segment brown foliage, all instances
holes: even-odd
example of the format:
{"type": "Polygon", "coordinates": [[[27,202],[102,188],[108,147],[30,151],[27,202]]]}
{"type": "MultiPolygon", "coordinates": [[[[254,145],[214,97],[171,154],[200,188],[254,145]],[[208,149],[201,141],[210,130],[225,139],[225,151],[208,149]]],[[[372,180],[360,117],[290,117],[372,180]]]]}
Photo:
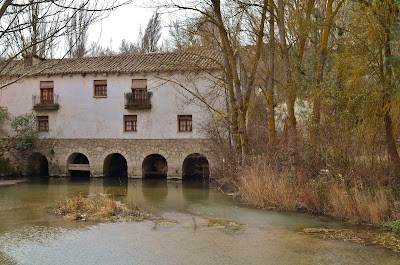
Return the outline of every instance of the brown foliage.
{"type": "Polygon", "coordinates": [[[148,215],[144,211],[139,209],[139,207],[135,206],[131,209],[128,208],[120,202],[112,200],[109,196],[104,194],[94,195],[92,195],[85,197],[81,195],[69,198],[64,201],[59,203],[55,209],[55,213],[62,215],[65,218],[69,220],[136,220],[136,221],[145,219],[148,215]]]}
{"type": "Polygon", "coordinates": [[[395,218],[399,215],[400,209],[396,203],[396,199],[393,194],[389,190],[382,188],[369,189],[361,186],[355,186],[354,182],[347,183],[342,180],[335,179],[328,177],[322,177],[318,179],[311,179],[302,174],[291,175],[286,172],[278,171],[269,165],[263,162],[257,161],[250,167],[243,168],[241,181],[239,187],[241,194],[245,200],[252,205],[263,208],[270,208],[287,211],[302,210],[310,212],[316,212],[323,213],[341,219],[376,225],[380,225],[383,221],[395,218]]]}

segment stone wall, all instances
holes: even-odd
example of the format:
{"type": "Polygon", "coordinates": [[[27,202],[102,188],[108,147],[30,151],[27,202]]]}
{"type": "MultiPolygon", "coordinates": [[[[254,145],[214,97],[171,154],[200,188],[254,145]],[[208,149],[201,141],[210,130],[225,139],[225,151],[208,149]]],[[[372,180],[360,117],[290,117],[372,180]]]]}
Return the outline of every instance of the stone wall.
{"type": "MultiPolygon", "coordinates": [[[[108,155],[115,153],[119,153],[126,159],[128,168],[128,176],[132,178],[137,177],[142,178],[142,165],[144,160],[148,155],[155,154],[161,155],[167,160],[168,168],[167,178],[182,178],[182,168],[183,162],[188,155],[195,153],[203,154],[207,159],[207,140],[203,139],[155,139],[151,140],[145,139],[44,139],[39,141],[34,149],[31,153],[39,152],[47,158],[49,167],[49,174],[52,176],[68,176],[69,172],[67,165],[68,158],[75,153],[81,153],[88,158],[90,166],[90,172],[92,177],[98,177],[103,176],[103,167],[105,159],[108,155]]],[[[211,160],[209,162],[211,167],[211,160]]]]}

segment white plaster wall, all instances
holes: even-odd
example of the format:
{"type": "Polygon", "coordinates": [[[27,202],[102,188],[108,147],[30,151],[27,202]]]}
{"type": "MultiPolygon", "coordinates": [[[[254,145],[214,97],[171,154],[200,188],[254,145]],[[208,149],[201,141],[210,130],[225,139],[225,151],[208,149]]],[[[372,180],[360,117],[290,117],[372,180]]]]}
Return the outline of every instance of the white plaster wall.
{"type": "MultiPolygon", "coordinates": [[[[178,81],[184,79],[186,73],[162,74],[156,75],[152,74],[134,75],[86,75],[42,76],[26,78],[0,91],[0,105],[7,108],[14,117],[32,111],[32,95],[40,95],[40,81],[54,81],[54,94],[59,95],[59,101],[60,109],[51,111],[33,111],[37,115],[49,116],[49,133],[40,133],[42,137],[48,137],[58,139],[74,139],[78,138],[89,139],[98,138],[113,139],[164,139],[205,138],[202,127],[210,120],[211,115],[198,100],[193,100],[193,96],[181,89],[175,83],[163,81],[166,79],[178,81]],[[148,79],[148,91],[153,92],[151,100],[152,108],[148,110],[124,110],[124,93],[131,92],[131,79],[148,79]],[[177,115],[192,115],[193,121],[193,132],[178,132],[178,124],[177,115]],[[107,98],[94,98],[93,81],[107,79],[107,98]],[[137,132],[124,132],[123,121],[123,115],[137,115],[137,132]]],[[[214,85],[207,74],[195,74],[196,80],[193,84],[193,90],[199,90],[203,93],[213,88],[214,85]]],[[[186,80],[186,86],[191,86],[190,82],[186,80]]]]}

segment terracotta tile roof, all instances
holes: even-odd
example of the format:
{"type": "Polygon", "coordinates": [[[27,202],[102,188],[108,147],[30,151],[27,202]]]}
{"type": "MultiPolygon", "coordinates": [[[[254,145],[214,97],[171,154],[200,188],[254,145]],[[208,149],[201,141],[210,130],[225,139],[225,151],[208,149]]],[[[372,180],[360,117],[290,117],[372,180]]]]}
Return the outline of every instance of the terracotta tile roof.
{"type": "Polygon", "coordinates": [[[24,74],[31,75],[49,75],[72,74],[94,74],[98,73],[121,74],[158,72],[188,71],[215,70],[221,69],[221,65],[223,60],[221,52],[215,51],[192,51],[190,52],[158,53],[135,54],[108,56],[58,59],[51,59],[45,60],[34,66],[27,68],[24,64],[24,60],[13,61],[2,71],[3,75],[10,76],[19,76],[24,74]]]}

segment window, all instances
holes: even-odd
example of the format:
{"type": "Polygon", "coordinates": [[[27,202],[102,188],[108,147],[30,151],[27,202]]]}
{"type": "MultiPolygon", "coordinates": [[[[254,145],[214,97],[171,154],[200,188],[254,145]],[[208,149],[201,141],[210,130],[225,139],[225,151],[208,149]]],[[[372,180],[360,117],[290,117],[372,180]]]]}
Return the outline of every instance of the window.
{"type": "Polygon", "coordinates": [[[147,79],[133,79],[132,81],[132,85],[133,103],[140,105],[146,105],[147,103],[147,79]]]}
{"type": "Polygon", "coordinates": [[[127,132],[137,131],[137,115],[124,115],[124,131],[127,132]]]}
{"type": "Polygon", "coordinates": [[[178,115],[178,128],[179,132],[191,132],[192,130],[192,115],[178,115]]]}
{"type": "Polygon", "coordinates": [[[107,97],[107,80],[94,80],[94,97],[107,97]]]}
{"type": "Polygon", "coordinates": [[[53,104],[54,102],[54,92],[53,94],[54,89],[54,85],[53,81],[41,81],[40,84],[41,96],[40,94],[41,103],[44,104],[53,104]]]}
{"type": "Polygon", "coordinates": [[[48,132],[49,130],[49,121],[48,116],[37,116],[38,126],[38,131],[41,132],[48,132]]]}

